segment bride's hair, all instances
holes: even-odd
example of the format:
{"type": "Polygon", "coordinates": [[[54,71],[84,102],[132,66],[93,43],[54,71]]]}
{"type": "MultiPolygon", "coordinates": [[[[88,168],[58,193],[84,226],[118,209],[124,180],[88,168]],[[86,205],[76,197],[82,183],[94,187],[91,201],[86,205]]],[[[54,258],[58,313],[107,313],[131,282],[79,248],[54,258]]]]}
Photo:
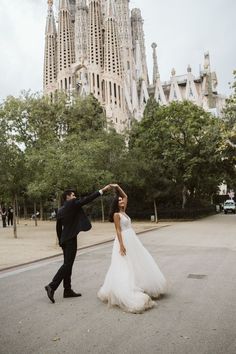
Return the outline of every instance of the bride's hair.
{"type": "Polygon", "coordinates": [[[119,198],[120,196],[118,191],[116,191],[116,194],[113,199],[110,207],[109,216],[109,220],[110,222],[114,222],[113,216],[114,218],[114,213],[119,212],[119,198]]]}

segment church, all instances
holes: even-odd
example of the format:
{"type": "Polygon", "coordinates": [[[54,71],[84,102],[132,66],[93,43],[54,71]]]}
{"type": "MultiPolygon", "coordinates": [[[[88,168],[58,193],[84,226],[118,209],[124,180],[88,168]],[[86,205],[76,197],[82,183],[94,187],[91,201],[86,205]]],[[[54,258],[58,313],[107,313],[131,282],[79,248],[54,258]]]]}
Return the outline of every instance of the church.
{"type": "Polygon", "coordinates": [[[154,97],[160,104],[167,104],[173,101],[180,101],[189,100],[218,116],[222,110],[225,98],[217,93],[217,78],[216,73],[211,71],[209,52],[204,54],[203,68],[197,77],[194,76],[190,66],[186,69],[186,74],[177,76],[174,68],[171,72],[171,78],[167,81],[161,81],[158,65],[156,43],[152,43],[153,59],[153,71],[152,80],[149,79],[146,56],[145,39],[143,25],[143,20],[140,9],[135,8],[130,11],[129,0],[60,0],[54,16],[54,9],[53,0],[48,0],[48,9],[45,33],[44,73],[44,94],[49,95],[53,98],[54,93],[61,90],[67,92],[71,97],[75,94],[82,96],[93,94],[98,100],[106,112],[108,123],[114,127],[118,132],[122,132],[130,127],[132,119],[141,120],[146,104],[150,96],[154,97]]]}

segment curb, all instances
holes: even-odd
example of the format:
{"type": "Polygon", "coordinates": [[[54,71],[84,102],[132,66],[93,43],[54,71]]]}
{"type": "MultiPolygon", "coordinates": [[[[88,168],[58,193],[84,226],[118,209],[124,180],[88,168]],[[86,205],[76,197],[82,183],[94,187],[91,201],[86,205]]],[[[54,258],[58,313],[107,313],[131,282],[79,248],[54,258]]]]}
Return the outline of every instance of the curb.
{"type": "MultiPolygon", "coordinates": [[[[63,255],[63,252],[61,252],[54,255],[45,257],[31,261],[15,265],[0,269],[0,273],[9,271],[15,269],[16,269],[29,265],[42,262],[46,260],[50,260],[51,259],[56,258],[63,255]]],[[[90,245],[77,248],[77,251],[91,248],[95,246],[101,245],[112,242],[114,239],[114,237],[108,240],[96,243],[94,243],[90,245]]],[[[169,226],[171,225],[165,225],[161,226],[158,226],[145,230],[137,232],[136,233],[137,235],[152,231],[165,227],[169,226]]]]}

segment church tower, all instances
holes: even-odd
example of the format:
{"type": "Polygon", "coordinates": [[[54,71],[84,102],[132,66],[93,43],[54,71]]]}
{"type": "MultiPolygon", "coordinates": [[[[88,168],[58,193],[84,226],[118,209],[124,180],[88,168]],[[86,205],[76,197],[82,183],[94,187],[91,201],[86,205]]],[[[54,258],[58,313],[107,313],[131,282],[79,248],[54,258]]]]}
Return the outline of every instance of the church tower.
{"type": "Polygon", "coordinates": [[[132,81],[134,67],[133,66],[133,50],[132,39],[131,28],[130,17],[129,4],[129,0],[116,0],[116,10],[119,35],[121,53],[122,61],[122,66],[124,77],[124,82],[128,91],[129,96],[131,95],[132,81]]]}
{"type": "Polygon", "coordinates": [[[124,101],[123,78],[122,72],[123,73],[121,61],[120,46],[120,40],[118,32],[118,25],[116,17],[115,8],[114,4],[112,0],[107,0],[107,8],[105,20],[105,26],[104,51],[104,69],[105,91],[105,99],[106,109],[107,115],[111,123],[115,126],[119,127],[118,130],[122,131],[127,123],[125,107],[124,101]]]}
{"type": "Polygon", "coordinates": [[[73,74],[72,65],[75,61],[74,36],[73,27],[69,3],[68,4],[68,0],[60,0],[59,3],[58,26],[58,58],[57,62],[58,68],[58,76],[59,88],[62,90],[69,91],[76,86],[75,85],[73,74]]]}
{"type": "Polygon", "coordinates": [[[101,76],[103,69],[103,63],[104,59],[103,52],[104,51],[103,44],[104,29],[102,23],[101,0],[89,0],[89,9],[88,32],[88,68],[89,72],[90,92],[102,103],[101,84],[101,76]]]}
{"type": "Polygon", "coordinates": [[[75,53],[76,63],[80,64],[87,60],[88,56],[88,8],[86,2],[86,0],[76,0],[75,26],[75,53]]]}
{"type": "Polygon", "coordinates": [[[137,47],[136,43],[139,42],[140,51],[142,60],[142,64],[143,78],[145,81],[147,87],[149,83],[146,56],[145,42],[143,26],[143,20],[142,18],[140,9],[136,8],[131,10],[131,20],[132,38],[134,51],[135,51],[137,47]]]}
{"type": "Polygon", "coordinates": [[[90,94],[97,98],[106,113],[107,119],[119,133],[130,127],[132,118],[142,120],[144,110],[149,97],[153,96],[159,104],[168,104],[173,101],[190,100],[207,110],[220,112],[223,105],[223,97],[217,93],[217,80],[216,73],[211,71],[209,53],[205,53],[204,68],[198,77],[193,76],[190,66],[185,74],[177,76],[173,68],[170,80],[161,83],[157,59],[157,45],[152,43],[153,61],[153,80],[149,83],[146,55],[143,21],[140,9],[135,8],[130,12],[130,0],[57,0],[58,8],[58,19],[56,27],[53,11],[53,0],[47,0],[48,6],[45,35],[44,71],[43,80],[44,93],[50,95],[53,99],[53,94],[58,90],[67,92],[69,98],[68,102],[72,102],[72,93],[84,97],[90,94]]]}
{"type": "Polygon", "coordinates": [[[48,0],[48,13],[46,22],[45,37],[45,41],[44,64],[44,84],[43,82],[44,91],[48,94],[52,94],[56,90],[57,86],[57,34],[54,16],[53,9],[53,0],[48,0]]]}

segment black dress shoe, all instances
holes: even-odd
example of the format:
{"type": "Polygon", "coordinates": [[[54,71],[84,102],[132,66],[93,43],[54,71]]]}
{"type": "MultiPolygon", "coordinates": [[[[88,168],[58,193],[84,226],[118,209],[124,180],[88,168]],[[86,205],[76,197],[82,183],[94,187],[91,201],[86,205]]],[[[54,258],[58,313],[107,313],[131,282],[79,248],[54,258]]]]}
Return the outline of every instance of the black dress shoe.
{"type": "Polygon", "coordinates": [[[47,285],[46,287],[45,285],[45,289],[47,293],[48,298],[50,299],[52,303],[55,303],[54,296],[54,290],[49,286],[51,285],[47,285]]]}
{"type": "Polygon", "coordinates": [[[72,289],[64,289],[64,293],[63,297],[66,298],[75,297],[79,297],[83,295],[79,293],[75,293],[72,289]]]}

